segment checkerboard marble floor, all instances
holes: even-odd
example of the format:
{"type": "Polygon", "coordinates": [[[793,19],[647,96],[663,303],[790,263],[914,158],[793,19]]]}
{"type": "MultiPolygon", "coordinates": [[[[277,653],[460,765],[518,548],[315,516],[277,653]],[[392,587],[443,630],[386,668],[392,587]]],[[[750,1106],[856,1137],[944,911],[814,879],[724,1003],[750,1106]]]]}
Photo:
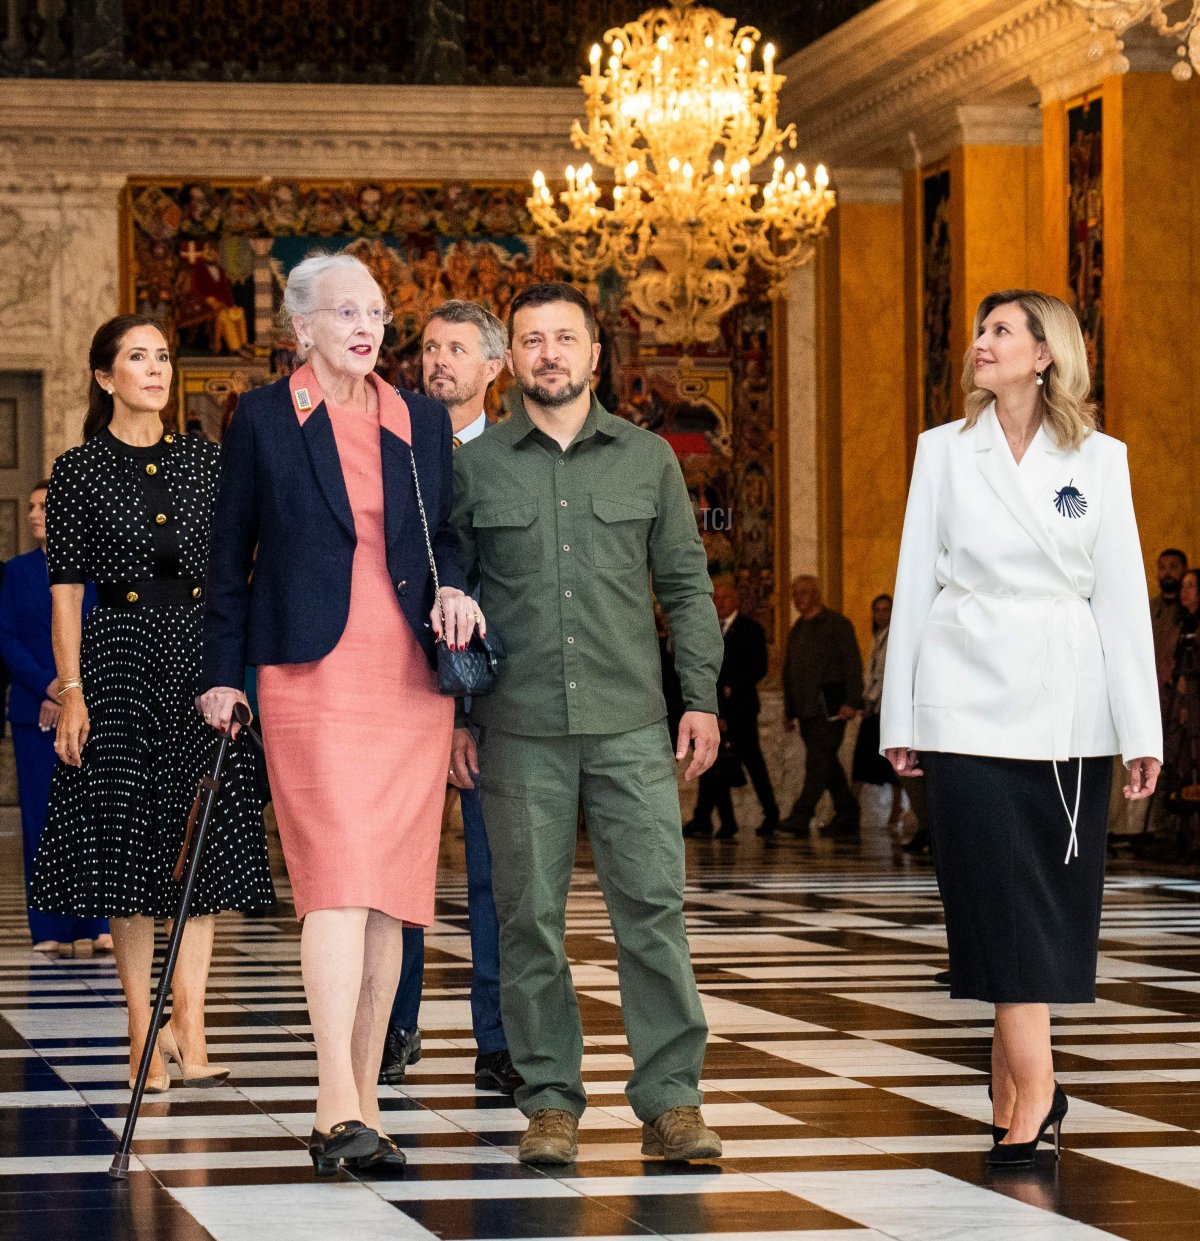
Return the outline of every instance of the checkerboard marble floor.
{"type": "Polygon", "coordinates": [[[932,978],[945,962],[936,884],[928,866],[897,859],[882,832],[850,847],[819,841],[765,847],[751,835],[731,844],[689,843],[688,929],[712,1036],[705,1070],[706,1116],[726,1141],[721,1163],[687,1166],[642,1161],[638,1126],[621,1093],[630,1064],[621,1024],[613,939],[583,843],[569,908],[568,943],[588,1036],[584,1068],[590,1094],[578,1164],[559,1170],[523,1168],[514,1157],[523,1120],[503,1096],[474,1092],[468,998],[469,954],[460,843],[448,839],[422,1013],[425,1054],[402,1087],[384,1090],[387,1127],[409,1154],[403,1181],[314,1183],[304,1144],[312,1122],[316,1070],[298,970],[298,930],[286,905],[274,919],[222,918],[212,973],[210,1019],[213,1058],[234,1070],[230,1087],[204,1091],[176,1088],[144,1105],[129,1182],[119,1186],[105,1175],[127,1105],[123,1009],[112,959],[46,960],[27,950],[14,813],[0,814],[0,1237],[284,1241],[351,1238],[472,1239],[659,1236],[697,1241],[1099,1241],[1181,1241],[1200,1237],[1200,882],[1186,877],[1114,871],[1106,893],[1098,1003],[1058,1010],[1054,1026],[1060,1080],[1072,1098],[1061,1167],[1045,1154],[1034,1172],[988,1172],[987,1007],[950,1000],[932,978]]]}

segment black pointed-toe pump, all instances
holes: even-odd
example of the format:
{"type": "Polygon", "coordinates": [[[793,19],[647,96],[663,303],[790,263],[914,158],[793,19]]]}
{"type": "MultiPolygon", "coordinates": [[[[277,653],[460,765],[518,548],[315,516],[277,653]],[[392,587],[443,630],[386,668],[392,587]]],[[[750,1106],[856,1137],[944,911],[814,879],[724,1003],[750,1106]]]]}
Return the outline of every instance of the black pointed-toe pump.
{"type": "MultiPolygon", "coordinates": [[[[991,1133],[994,1145],[998,1145],[1007,1134],[1008,1128],[997,1126],[994,1122],[994,1108],[993,1110],[993,1122],[990,1126],[991,1133]]],[[[994,1101],[993,1094],[993,1087],[989,1083],[988,1090],[988,1095],[989,1101],[994,1101]]]]}
{"type": "Polygon", "coordinates": [[[1028,1142],[1006,1144],[998,1141],[987,1155],[987,1161],[990,1165],[1012,1167],[1032,1164],[1038,1143],[1044,1138],[1046,1129],[1052,1129],[1056,1161],[1061,1158],[1061,1126],[1068,1109],[1068,1100],[1060,1085],[1056,1082],[1050,1110],[1040,1126],[1036,1137],[1028,1142]]]}

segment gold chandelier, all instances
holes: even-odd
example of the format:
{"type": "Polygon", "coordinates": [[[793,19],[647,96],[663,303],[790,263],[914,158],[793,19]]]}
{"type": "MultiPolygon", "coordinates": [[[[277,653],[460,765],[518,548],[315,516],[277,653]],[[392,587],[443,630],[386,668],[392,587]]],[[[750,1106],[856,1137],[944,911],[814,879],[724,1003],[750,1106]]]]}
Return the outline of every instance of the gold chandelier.
{"type": "MultiPolygon", "coordinates": [[[[1075,0],[1076,5],[1089,15],[1093,31],[1112,30],[1118,37],[1118,48],[1121,35],[1130,27],[1148,18],[1152,28],[1164,37],[1174,39],[1177,44],[1176,53],[1179,59],[1172,69],[1172,77],[1181,82],[1189,80],[1200,67],[1200,0],[1075,0]],[[1167,9],[1176,9],[1177,19],[1172,22],[1167,9]]],[[[1103,50],[1096,46],[1092,52],[1098,56],[1103,50]]]]}
{"type": "Polygon", "coordinates": [[[773,72],[775,50],[769,42],[762,48],[762,70],[750,67],[760,33],[710,9],[672,0],[672,8],[659,7],[604,35],[607,56],[598,44],[591,48],[590,71],[579,80],[586,96],[587,129],[575,121],[570,139],[598,165],[612,170],[611,206],[603,203],[591,162],[566,169],[566,188],[555,199],[541,171],[535,173],[528,205],[536,224],[552,239],[559,262],[574,279],[590,284],[612,269],[626,281],[633,307],[656,328],[658,342],[688,345],[716,340],[721,316],[737,302],[751,260],[766,273],[776,294],[787,274],[810,259],[834,200],[823,165],[809,181],[802,163],[786,169],[781,149],[796,144],[794,126],[777,126],[777,98],[785,78],[773,72]],[[772,176],[761,185],[752,180],[753,170],[773,156],[772,176]]]}

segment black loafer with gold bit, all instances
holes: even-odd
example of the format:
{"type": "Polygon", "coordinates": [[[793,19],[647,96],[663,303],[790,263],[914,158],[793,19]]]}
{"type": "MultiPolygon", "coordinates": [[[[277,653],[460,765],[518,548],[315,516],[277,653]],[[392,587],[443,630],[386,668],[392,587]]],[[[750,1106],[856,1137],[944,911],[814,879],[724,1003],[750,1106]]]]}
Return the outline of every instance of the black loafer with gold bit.
{"type": "Polygon", "coordinates": [[[345,1164],[347,1170],[359,1176],[370,1177],[395,1177],[403,1175],[406,1165],[406,1157],[402,1149],[388,1136],[381,1134],[376,1152],[365,1156],[346,1159],[345,1164]]]}

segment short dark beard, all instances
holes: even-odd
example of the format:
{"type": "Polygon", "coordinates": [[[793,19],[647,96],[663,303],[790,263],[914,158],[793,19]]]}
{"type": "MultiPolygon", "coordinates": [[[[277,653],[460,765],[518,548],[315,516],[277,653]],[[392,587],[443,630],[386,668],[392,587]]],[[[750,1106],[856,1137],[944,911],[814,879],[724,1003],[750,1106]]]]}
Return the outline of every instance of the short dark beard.
{"type": "Polygon", "coordinates": [[[555,392],[536,384],[528,385],[518,380],[521,392],[541,407],[550,409],[559,408],[571,404],[590,386],[590,376],[585,376],[577,383],[570,383],[560,391],[555,392]]]}
{"type": "Polygon", "coordinates": [[[472,390],[465,390],[463,385],[455,384],[448,395],[438,397],[431,389],[430,385],[426,385],[427,394],[435,399],[440,401],[450,410],[470,403],[479,395],[479,387],[472,390]]]}

